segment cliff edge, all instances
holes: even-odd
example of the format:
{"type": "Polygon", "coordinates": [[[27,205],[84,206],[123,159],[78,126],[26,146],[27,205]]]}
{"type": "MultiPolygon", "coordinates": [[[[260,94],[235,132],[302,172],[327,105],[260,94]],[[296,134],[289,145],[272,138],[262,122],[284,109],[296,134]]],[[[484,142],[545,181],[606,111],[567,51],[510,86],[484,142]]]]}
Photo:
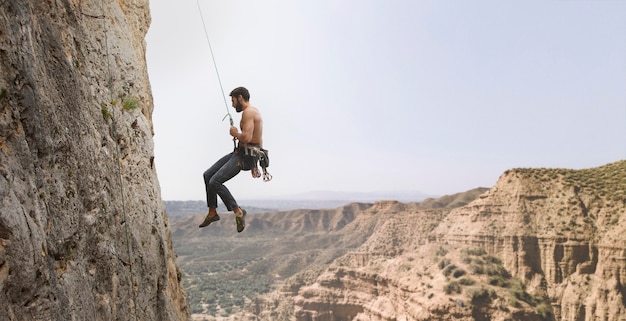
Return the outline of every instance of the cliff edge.
{"type": "Polygon", "coordinates": [[[154,166],[151,116],[153,105],[147,73],[144,38],[150,23],[148,0],[90,1],[61,0],[57,1],[0,0],[0,320],[188,320],[190,316],[180,281],[181,273],[175,262],[171,237],[154,166]]]}

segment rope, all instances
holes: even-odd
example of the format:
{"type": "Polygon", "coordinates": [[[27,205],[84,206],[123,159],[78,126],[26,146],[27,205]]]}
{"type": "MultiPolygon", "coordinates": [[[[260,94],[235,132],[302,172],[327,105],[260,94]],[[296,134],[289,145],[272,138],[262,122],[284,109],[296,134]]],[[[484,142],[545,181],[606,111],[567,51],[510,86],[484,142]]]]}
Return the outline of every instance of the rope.
{"type": "MultiPolygon", "coordinates": [[[[133,296],[134,310],[134,317],[136,321],[138,320],[137,311],[138,311],[136,291],[134,285],[135,284],[133,271],[132,250],[130,243],[129,230],[129,224],[127,220],[125,201],[124,188],[122,173],[122,166],[120,160],[120,154],[121,154],[119,145],[116,140],[116,149],[117,167],[120,190],[121,201],[122,207],[123,223],[125,226],[125,232],[128,256],[128,262],[125,262],[118,257],[124,266],[128,265],[130,273],[130,282],[129,286],[133,296]]],[[[113,101],[113,79],[111,71],[109,47],[108,44],[108,35],[107,33],[108,29],[104,7],[104,0],[101,0],[102,19],[103,23],[105,49],[107,64],[108,82],[108,86],[110,97],[110,101],[113,101]]],[[[117,127],[116,119],[114,113],[115,108],[112,108],[111,112],[111,116],[113,128],[113,138],[116,139],[117,133],[116,129],[117,127]]]]}
{"type": "Polygon", "coordinates": [[[202,20],[203,28],[209,47],[212,59],[213,64],[215,69],[222,94],[225,105],[227,111],[227,115],[225,115],[223,119],[227,117],[229,118],[231,126],[234,126],[234,122],[229,110],[228,104],[225,96],[219,72],[214,55],[211,44],[210,39],[200,5],[199,0],[196,0],[201,19],[202,20]]]}

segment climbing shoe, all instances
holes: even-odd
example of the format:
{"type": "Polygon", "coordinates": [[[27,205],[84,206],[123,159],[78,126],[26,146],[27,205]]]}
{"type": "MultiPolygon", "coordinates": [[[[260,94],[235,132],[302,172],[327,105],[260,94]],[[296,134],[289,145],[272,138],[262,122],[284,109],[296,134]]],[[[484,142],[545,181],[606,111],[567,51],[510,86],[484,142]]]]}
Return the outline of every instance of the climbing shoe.
{"type": "Polygon", "coordinates": [[[246,210],[242,209],[243,214],[241,215],[243,216],[237,216],[237,214],[235,214],[235,218],[237,227],[237,231],[240,233],[244,230],[245,226],[245,217],[247,213],[246,210]]]}
{"type": "Polygon", "coordinates": [[[221,220],[218,214],[213,215],[215,216],[209,216],[208,213],[204,220],[199,226],[199,228],[202,228],[207,226],[213,222],[221,220]]]}

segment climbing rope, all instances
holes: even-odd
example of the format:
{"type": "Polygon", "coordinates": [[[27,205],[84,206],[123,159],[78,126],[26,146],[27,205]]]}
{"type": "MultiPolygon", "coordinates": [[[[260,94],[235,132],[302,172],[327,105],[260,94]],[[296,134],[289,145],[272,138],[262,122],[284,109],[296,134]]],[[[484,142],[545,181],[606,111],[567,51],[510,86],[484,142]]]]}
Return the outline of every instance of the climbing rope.
{"type": "MultiPolygon", "coordinates": [[[[234,122],[232,117],[230,113],[227,101],[225,97],[224,90],[222,84],[221,79],[212,48],[209,35],[206,26],[202,11],[199,0],[196,0],[197,4],[207,42],[209,46],[210,53],[220,87],[224,101],[227,113],[222,120],[228,117],[230,121],[230,125],[234,127],[234,122]]],[[[267,171],[266,167],[263,167],[263,181],[267,182],[271,181],[272,177],[267,171]]],[[[236,136],[233,139],[234,148],[237,149],[236,136]]],[[[252,176],[256,178],[261,176],[258,172],[257,168],[257,173],[252,176]]],[[[265,157],[267,158],[267,154],[265,157]]]]}
{"type": "MultiPolygon", "coordinates": [[[[124,186],[122,172],[122,166],[120,160],[120,148],[117,142],[117,127],[116,118],[114,115],[115,108],[111,108],[111,116],[113,128],[113,138],[116,139],[116,150],[117,167],[120,190],[120,194],[122,207],[123,223],[125,226],[125,233],[128,257],[127,263],[118,257],[124,266],[129,266],[130,278],[130,282],[129,286],[133,296],[134,310],[134,316],[135,320],[139,320],[137,315],[138,311],[137,300],[133,270],[132,249],[130,242],[129,229],[129,223],[127,220],[125,200],[124,186]]],[[[114,101],[113,90],[113,79],[111,70],[109,49],[108,42],[108,26],[106,20],[106,16],[104,8],[104,0],[101,0],[101,8],[102,14],[101,16],[103,23],[105,51],[105,55],[107,62],[108,86],[110,97],[110,102],[114,101]]]]}
{"type": "Polygon", "coordinates": [[[228,114],[224,116],[223,121],[227,117],[229,118],[231,127],[235,125],[232,117],[230,113],[227,101],[225,97],[224,90],[222,85],[221,78],[219,72],[214,55],[211,44],[210,39],[200,5],[199,0],[196,0],[201,19],[202,20],[203,28],[209,47],[212,60],[220,87],[225,105],[227,113],[228,114]]]}

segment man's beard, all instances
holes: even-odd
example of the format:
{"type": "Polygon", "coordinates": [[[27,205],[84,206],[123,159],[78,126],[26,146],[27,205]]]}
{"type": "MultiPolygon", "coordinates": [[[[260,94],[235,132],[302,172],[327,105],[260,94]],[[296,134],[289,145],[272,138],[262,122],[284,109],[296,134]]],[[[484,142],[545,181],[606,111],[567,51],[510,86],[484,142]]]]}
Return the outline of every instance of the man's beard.
{"type": "Polygon", "coordinates": [[[236,102],[234,107],[235,107],[236,112],[238,113],[242,112],[242,104],[238,102],[236,102]]]}

